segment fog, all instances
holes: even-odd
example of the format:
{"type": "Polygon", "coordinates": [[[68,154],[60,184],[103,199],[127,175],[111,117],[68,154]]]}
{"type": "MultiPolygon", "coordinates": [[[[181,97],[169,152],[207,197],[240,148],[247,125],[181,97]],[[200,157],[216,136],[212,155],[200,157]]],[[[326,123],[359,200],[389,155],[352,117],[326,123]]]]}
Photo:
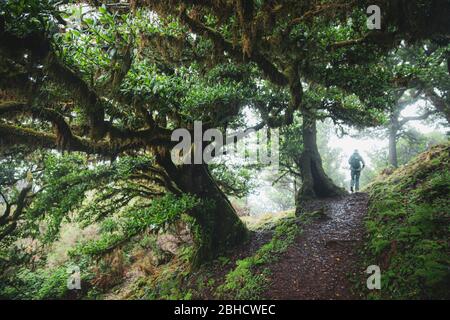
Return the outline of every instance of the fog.
{"type": "MultiPolygon", "coordinates": [[[[343,161],[339,169],[341,173],[345,176],[344,187],[348,186],[350,181],[349,172],[349,168],[347,160],[356,148],[365,161],[368,169],[373,169],[373,166],[370,155],[381,149],[388,149],[388,142],[387,137],[383,137],[380,130],[379,138],[367,134],[351,128],[345,128],[346,134],[343,136],[338,135],[335,130],[331,130],[330,138],[327,144],[328,148],[340,149],[343,161]]],[[[255,178],[259,184],[246,199],[246,204],[249,208],[251,215],[255,215],[284,210],[277,203],[271,199],[271,195],[277,191],[285,192],[287,197],[292,190],[284,190],[278,185],[273,187],[271,182],[263,179],[269,173],[263,170],[263,172],[255,178]]],[[[412,121],[408,123],[408,127],[412,128],[423,134],[429,133],[435,131],[445,134],[448,130],[439,120],[432,123],[429,121],[412,121]]],[[[404,117],[417,116],[422,108],[427,105],[425,101],[421,100],[416,103],[409,106],[404,109],[401,114],[404,117]]],[[[254,117],[247,113],[248,123],[255,123],[254,117]]],[[[295,208],[293,198],[291,209],[295,208]]],[[[363,170],[362,175],[365,175],[363,170]]]]}

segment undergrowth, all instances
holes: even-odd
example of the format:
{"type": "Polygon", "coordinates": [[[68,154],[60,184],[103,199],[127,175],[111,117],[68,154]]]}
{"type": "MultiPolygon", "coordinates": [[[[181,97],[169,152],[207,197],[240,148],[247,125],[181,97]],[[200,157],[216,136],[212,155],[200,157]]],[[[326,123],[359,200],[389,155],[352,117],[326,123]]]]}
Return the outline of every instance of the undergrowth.
{"type": "Polygon", "coordinates": [[[405,166],[401,167],[388,177],[382,177],[368,188],[369,196],[369,210],[366,224],[368,236],[364,249],[365,265],[378,264],[381,269],[381,290],[369,292],[364,291],[368,298],[379,299],[450,299],[450,252],[449,248],[450,214],[450,203],[448,199],[450,188],[450,174],[449,170],[450,144],[435,146],[429,151],[422,154],[405,166]]]}
{"type": "Polygon", "coordinates": [[[300,229],[297,223],[297,219],[291,219],[283,220],[276,226],[272,240],[258,249],[254,255],[247,257],[236,262],[236,267],[226,275],[224,283],[217,288],[217,296],[220,298],[245,299],[258,299],[266,287],[270,273],[268,265],[278,260],[280,254],[286,251],[300,233],[300,229]]]}
{"type": "Polygon", "coordinates": [[[233,264],[232,257],[222,256],[196,270],[192,269],[190,263],[193,253],[192,247],[186,247],[183,253],[169,263],[162,266],[150,277],[140,279],[134,285],[132,296],[126,298],[151,299],[180,299],[180,300],[201,298],[222,299],[258,299],[268,284],[268,277],[270,276],[269,265],[277,261],[280,255],[287,250],[301,231],[296,218],[286,218],[278,221],[274,227],[273,236],[269,242],[263,245],[251,256],[238,260],[233,264]],[[226,274],[218,275],[216,271],[222,269],[227,269],[226,274]]]}

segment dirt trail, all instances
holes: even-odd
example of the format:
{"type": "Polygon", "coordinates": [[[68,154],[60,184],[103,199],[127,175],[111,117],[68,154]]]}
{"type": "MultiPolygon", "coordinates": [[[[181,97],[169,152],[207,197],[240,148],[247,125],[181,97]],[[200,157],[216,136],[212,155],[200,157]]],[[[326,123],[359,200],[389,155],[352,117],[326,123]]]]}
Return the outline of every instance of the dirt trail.
{"type": "Polygon", "coordinates": [[[367,194],[358,193],[339,198],[311,201],[305,205],[305,211],[309,212],[323,209],[327,217],[315,219],[303,228],[303,233],[281,258],[278,262],[271,266],[272,274],[271,285],[263,296],[269,299],[358,299],[351,291],[352,284],[348,280],[350,274],[356,274],[362,272],[357,267],[357,248],[362,239],[364,230],[363,225],[363,219],[367,209],[367,194]]]}

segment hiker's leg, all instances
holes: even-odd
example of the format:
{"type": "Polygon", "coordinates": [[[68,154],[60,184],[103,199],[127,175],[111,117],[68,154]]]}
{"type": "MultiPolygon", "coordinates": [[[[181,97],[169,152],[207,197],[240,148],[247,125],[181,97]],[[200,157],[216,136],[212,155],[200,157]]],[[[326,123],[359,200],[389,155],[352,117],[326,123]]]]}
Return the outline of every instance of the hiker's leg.
{"type": "Polygon", "coordinates": [[[353,174],[351,171],[350,173],[351,178],[350,183],[350,189],[352,189],[353,185],[353,174]]]}
{"type": "Polygon", "coordinates": [[[359,190],[359,184],[360,172],[356,172],[355,175],[355,191],[358,192],[359,190]]]}
{"type": "Polygon", "coordinates": [[[355,183],[354,176],[354,172],[352,169],[351,174],[351,180],[350,185],[350,189],[353,193],[353,188],[355,183]]]}

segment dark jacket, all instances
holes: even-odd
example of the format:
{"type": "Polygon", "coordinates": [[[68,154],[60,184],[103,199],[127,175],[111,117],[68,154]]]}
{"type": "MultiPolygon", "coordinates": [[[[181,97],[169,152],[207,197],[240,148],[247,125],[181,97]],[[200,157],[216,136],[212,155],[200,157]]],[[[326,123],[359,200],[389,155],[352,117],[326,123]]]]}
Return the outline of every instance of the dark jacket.
{"type": "Polygon", "coordinates": [[[353,153],[348,162],[351,168],[351,170],[357,171],[361,170],[361,164],[363,168],[365,167],[365,163],[363,159],[359,154],[360,153],[353,153]]]}

